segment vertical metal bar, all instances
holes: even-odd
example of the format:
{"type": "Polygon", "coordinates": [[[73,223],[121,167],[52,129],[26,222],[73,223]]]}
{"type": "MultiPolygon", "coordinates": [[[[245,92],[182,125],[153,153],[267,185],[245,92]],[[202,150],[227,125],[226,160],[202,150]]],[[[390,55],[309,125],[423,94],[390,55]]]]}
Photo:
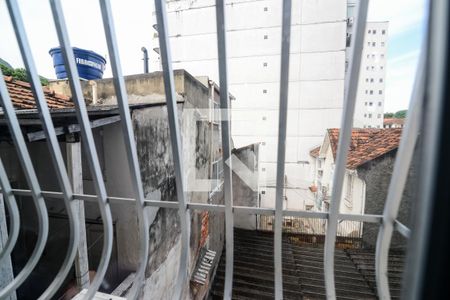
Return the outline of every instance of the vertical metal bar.
{"type": "Polygon", "coordinates": [[[51,0],[50,3],[57,33],[58,38],[64,59],[65,67],[70,85],[72,96],[76,109],[77,118],[80,125],[82,139],[87,158],[94,183],[94,187],[98,198],[98,202],[103,224],[104,236],[102,252],[100,261],[95,278],[93,279],[86,295],[86,299],[92,299],[103,280],[111,257],[113,238],[113,229],[110,205],[108,201],[105,186],[90,124],[84,100],[79,77],[75,62],[73,51],[70,44],[60,1],[58,0],[51,0]]]}
{"type": "Polygon", "coordinates": [[[224,179],[225,215],[226,253],[225,279],[224,288],[224,299],[231,299],[232,295],[233,277],[234,249],[234,232],[233,226],[234,221],[233,210],[233,200],[231,164],[230,133],[230,100],[228,86],[227,52],[226,33],[226,24],[225,11],[226,9],[225,0],[216,0],[216,13],[219,67],[220,102],[222,139],[223,157],[222,161],[223,165],[224,179]]]}
{"type": "Polygon", "coordinates": [[[328,222],[325,240],[324,261],[324,266],[325,282],[327,299],[336,299],[334,275],[334,253],[338,220],[338,216],[343,185],[345,175],[347,158],[352,132],[353,120],[361,61],[366,24],[368,6],[369,0],[360,0],[358,4],[357,21],[354,36],[354,46],[351,50],[351,60],[349,66],[349,76],[345,83],[346,87],[345,89],[344,108],[339,135],[339,142],[336,159],[336,166],[333,178],[333,191],[332,191],[328,222]]]}
{"type": "MultiPolygon", "coordinates": [[[[3,259],[9,256],[11,252],[14,247],[18,237],[20,225],[20,217],[16,201],[14,196],[3,164],[0,157],[0,186],[2,190],[3,197],[7,205],[7,207],[10,217],[10,223],[9,228],[8,239],[0,253],[0,266],[3,259]]],[[[0,76],[4,76],[0,72],[0,76]]]]}
{"type": "Polygon", "coordinates": [[[186,205],[183,164],[181,137],[178,120],[178,115],[171,55],[170,51],[168,31],[168,25],[166,7],[166,0],[155,0],[155,4],[160,48],[161,61],[163,70],[164,82],[168,114],[170,135],[172,148],[172,153],[174,162],[176,185],[177,195],[179,206],[178,212],[179,212],[181,228],[181,252],[180,267],[176,286],[173,299],[181,299],[183,289],[185,285],[187,276],[189,261],[190,213],[186,205]]]}
{"type": "Polygon", "coordinates": [[[48,214],[38,181],[32,164],[31,159],[22,134],[19,123],[12,104],[3,75],[0,73],[0,103],[7,119],[12,138],[15,144],[19,159],[32,195],[33,201],[37,211],[38,225],[38,234],[35,247],[28,261],[19,274],[6,286],[0,291],[0,299],[4,299],[13,292],[25,281],[40,259],[46,243],[48,235],[48,214]]]}
{"type": "Polygon", "coordinates": [[[280,84],[280,94],[278,135],[277,158],[276,193],[274,228],[274,261],[275,299],[283,299],[282,257],[282,239],[283,205],[285,178],[285,163],[286,141],[288,99],[289,77],[290,45],[291,21],[291,0],[283,0],[282,21],[281,57],[280,84]]]}
{"type": "Polygon", "coordinates": [[[424,69],[425,65],[425,51],[423,51],[417,68],[415,82],[411,97],[412,97],[405,126],[403,130],[401,139],[389,187],[383,214],[383,220],[379,230],[376,247],[375,266],[376,279],[378,295],[380,299],[390,299],[390,293],[387,273],[389,249],[394,227],[407,178],[421,124],[421,114],[422,102],[424,97],[425,75],[424,69]]]}
{"type": "Polygon", "coordinates": [[[41,296],[43,298],[51,298],[64,281],[70,269],[75,258],[79,237],[79,222],[72,209],[71,202],[73,195],[65,166],[52,121],[39,77],[32,56],[19,8],[16,0],[7,0],[8,6],[16,36],[27,73],[29,79],[31,84],[31,89],[37,106],[49,149],[50,156],[56,172],[56,176],[64,197],[64,202],[68,217],[69,223],[69,243],[67,252],[65,258],[61,267],[53,282],[48,287],[41,296]]]}
{"type": "MultiPolygon", "coordinates": [[[[448,232],[448,227],[440,228],[433,228],[433,225],[441,226],[441,221],[435,218],[434,209],[449,207],[441,204],[448,201],[448,186],[441,188],[440,184],[448,182],[446,177],[442,180],[438,177],[446,171],[441,173],[438,169],[448,167],[448,160],[443,162],[441,158],[446,155],[443,151],[448,143],[448,113],[448,106],[449,54],[448,50],[450,18],[450,3],[446,1],[428,1],[429,15],[427,46],[427,53],[425,71],[426,82],[423,121],[423,138],[421,142],[419,191],[416,201],[414,224],[410,241],[403,286],[402,299],[424,299],[428,296],[432,299],[437,299],[440,295],[445,295],[447,287],[440,284],[448,281],[447,276],[443,275],[441,281],[438,276],[444,273],[449,260],[439,260],[445,256],[445,251],[448,247],[448,236],[442,235],[448,232]],[[443,243],[437,243],[435,237],[442,239],[443,243]],[[435,255],[435,261],[430,259],[430,255],[435,255]],[[438,291],[439,287],[445,291],[438,291]],[[441,264],[440,270],[437,264],[441,264]]],[[[444,217],[449,211],[444,211],[442,216],[444,217]]]]}
{"type": "Polygon", "coordinates": [[[121,119],[121,124],[130,171],[131,176],[131,180],[136,201],[136,208],[140,230],[140,265],[134,280],[133,290],[129,298],[134,300],[138,297],[145,279],[145,271],[147,266],[149,247],[148,243],[149,233],[149,225],[145,214],[144,195],[139,164],[128,102],[124,78],[123,77],[119,59],[118,47],[116,37],[110,1],[108,0],[101,0],[100,3],[105,32],[112,68],[114,85],[117,96],[121,119]]]}

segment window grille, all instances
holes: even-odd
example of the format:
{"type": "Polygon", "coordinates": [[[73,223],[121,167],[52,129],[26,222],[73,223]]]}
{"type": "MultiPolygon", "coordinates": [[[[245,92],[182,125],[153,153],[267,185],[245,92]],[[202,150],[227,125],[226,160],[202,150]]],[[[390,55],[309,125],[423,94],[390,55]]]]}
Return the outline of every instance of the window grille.
{"type": "Polygon", "coordinates": [[[289,72],[291,20],[291,0],[283,0],[282,17],[279,123],[275,208],[245,207],[233,206],[231,172],[231,165],[223,163],[231,157],[230,140],[230,103],[228,83],[225,0],[216,0],[216,7],[222,142],[223,148],[221,160],[215,163],[215,174],[224,178],[225,205],[190,203],[186,201],[182,153],[168,31],[168,25],[165,0],[155,0],[158,34],[167,105],[171,144],[176,176],[177,202],[167,202],[144,198],[124,79],[122,75],[114,24],[109,0],[100,0],[101,12],[121,118],[121,125],[134,193],[134,198],[111,197],[107,195],[79,78],[60,0],[50,0],[52,14],[62,52],[87,158],[94,183],[95,194],[74,194],[71,188],[51,118],[30,49],[23,22],[16,0],[6,0],[8,9],[39,112],[61,192],[41,191],[3,76],[0,76],[0,94],[1,106],[29,186],[28,190],[12,189],[3,165],[0,159],[0,184],[10,217],[9,236],[6,244],[0,255],[0,261],[10,254],[17,241],[20,224],[20,218],[15,197],[23,195],[31,196],[36,207],[39,233],[35,247],[28,261],[11,282],[0,291],[0,299],[5,298],[16,290],[30,275],[42,255],[48,236],[49,223],[44,198],[63,199],[68,213],[70,241],[66,256],[54,280],[39,298],[50,299],[60,287],[74,262],[80,225],[70,205],[73,200],[80,200],[97,203],[100,209],[104,232],[102,257],[85,299],[92,299],[104,278],[111,255],[113,239],[113,228],[110,203],[120,203],[136,206],[140,230],[139,262],[130,299],[136,299],[141,291],[149,255],[148,239],[149,225],[143,208],[149,206],[179,210],[181,230],[181,244],[179,272],[173,299],[180,299],[187,279],[190,232],[190,210],[225,212],[226,254],[226,263],[224,299],[231,299],[233,282],[233,216],[235,212],[253,213],[273,219],[274,239],[275,299],[283,299],[282,246],[281,233],[287,217],[296,222],[300,218],[307,218],[325,230],[324,270],[327,299],[336,299],[334,273],[334,254],[336,238],[344,224],[354,221],[380,224],[376,254],[376,278],[378,294],[381,299],[390,299],[387,275],[388,251],[394,228],[405,237],[410,237],[410,229],[396,220],[400,202],[420,127],[421,105],[424,96],[425,76],[425,50],[422,51],[409,110],[398,152],[403,154],[396,159],[383,215],[352,215],[339,212],[353,120],[368,6],[368,1],[359,1],[351,51],[348,78],[346,82],[344,107],[335,167],[333,174],[333,190],[330,201],[325,203],[328,212],[300,211],[283,209],[284,172],[289,72]]]}

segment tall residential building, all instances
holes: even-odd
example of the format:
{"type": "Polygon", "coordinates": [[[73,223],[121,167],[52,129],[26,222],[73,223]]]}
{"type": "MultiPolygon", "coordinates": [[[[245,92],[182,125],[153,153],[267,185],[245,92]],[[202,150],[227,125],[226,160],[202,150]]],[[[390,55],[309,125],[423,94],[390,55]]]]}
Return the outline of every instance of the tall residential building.
{"type": "MultiPolygon", "coordinates": [[[[299,0],[293,2],[290,52],[289,99],[289,108],[287,124],[285,194],[285,207],[293,209],[305,209],[312,205],[314,200],[308,189],[312,181],[309,151],[321,143],[327,128],[339,127],[343,105],[345,66],[347,18],[347,0],[299,0]]],[[[236,148],[253,143],[260,143],[259,183],[261,206],[274,206],[277,150],[281,36],[282,0],[229,0],[227,4],[226,17],[230,92],[237,98],[232,103],[232,138],[236,148]]],[[[172,1],[168,0],[167,5],[173,65],[174,69],[184,69],[197,76],[205,75],[217,82],[218,72],[215,0],[184,0],[172,1]]],[[[158,38],[155,30],[153,49],[151,60],[153,69],[160,69],[158,38]]]]}
{"type": "MultiPolygon", "coordinates": [[[[388,21],[382,22],[367,22],[366,27],[358,87],[354,119],[354,127],[361,128],[383,128],[384,103],[385,97],[385,88],[388,34],[388,21]]],[[[347,67],[350,58],[349,56],[351,44],[351,37],[353,33],[356,10],[356,0],[349,0],[347,6],[348,21],[347,32],[347,67]]]]}

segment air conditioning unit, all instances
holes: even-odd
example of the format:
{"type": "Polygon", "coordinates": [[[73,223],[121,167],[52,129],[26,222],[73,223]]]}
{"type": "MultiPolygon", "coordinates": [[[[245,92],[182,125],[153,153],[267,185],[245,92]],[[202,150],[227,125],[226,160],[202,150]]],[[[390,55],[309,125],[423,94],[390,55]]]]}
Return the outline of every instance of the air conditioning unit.
{"type": "Polygon", "coordinates": [[[348,18],[347,19],[347,24],[348,26],[352,26],[354,22],[354,17],[350,17],[348,18]]]}

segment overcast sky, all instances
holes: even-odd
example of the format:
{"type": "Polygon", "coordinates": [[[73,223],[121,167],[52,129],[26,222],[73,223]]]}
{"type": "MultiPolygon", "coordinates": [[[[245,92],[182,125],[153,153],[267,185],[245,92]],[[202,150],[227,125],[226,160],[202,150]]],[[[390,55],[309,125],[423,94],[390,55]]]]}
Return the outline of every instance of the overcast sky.
{"type": "MultiPolygon", "coordinates": [[[[426,0],[372,0],[369,9],[369,21],[389,21],[389,39],[388,46],[385,111],[395,111],[407,108],[410,96],[416,66],[425,23],[424,16],[426,0]]],[[[142,56],[141,47],[146,46],[149,50],[153,48],[151,27],[152,23],[153,0],[112,0],[113,13],[116,27],[124,75],[142,73],[142,56]]],[[[58,44],[48,0],[18,0],[21,10],[39,74],[49,78],[56,78],[48,50],[58,44]]],[[[72,46],[93,50],[107,57],[107,49],[101,19],[98,1],[88,0],[62,0],[72,46]]],[[[6,6],[5,1],[0,1],[0,57],[15,67],[23,66],[6,6]]],[[[110,69],[107,68],[105,76],[110,76],[110,69]]]]}

